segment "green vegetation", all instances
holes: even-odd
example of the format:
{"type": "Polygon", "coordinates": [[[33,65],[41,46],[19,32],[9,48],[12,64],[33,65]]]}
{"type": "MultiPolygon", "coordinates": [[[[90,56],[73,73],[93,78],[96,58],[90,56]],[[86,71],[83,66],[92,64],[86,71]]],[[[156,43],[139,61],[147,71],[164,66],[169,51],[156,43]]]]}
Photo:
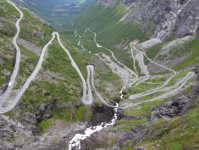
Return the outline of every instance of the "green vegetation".
{"type": "MultiPolygon", "coordinates": [[[[155,124],[150,130],[155,130],[155,131],[157,135],[159,131],[162,134],[161,139],[156,143],[160,145],[162,149],[166,148],[170,150],[175,149],[182,149],[185,147],[190,146],[194,146],[198,145],[198,124],[199,126],[198,115],[197,115],[199,111],[198,103],[189,113],[182,117],[176,117],[167,122],[168,121],[165,121],[161,123],[160,122],[160,121],[155,124]],[[163,126],[167,123],[168,123],[169,127],[168,130],[164,129],[163,126]]],[[[154,139],[153,141],[150,142],[154,142],[154,139]]],[[[151,136],[150,134],[149,137],[151,136]]]]}
{"type": "MultiPolygon", "coordinates": [[[[71,55],[79,68],[81,72],[86,79],[87,76],[86,63],[88,64],[92,62],[90,59],[92,56],[92,54],[90,54],[86,51],[81,51],[75,47],[74,47],[72,43],[68,41],[65,37],[61,37],[62,43],[66,49],[68,49],[71,55]]],[[[64,51],[63,48],[62,51],[64,51]]]]}
{"type": "Polygon", "coordinates": [[[124,110],[125,113],[132,116],[139,117],[146,115],[148,112],[149,114],[150,109],[154,108],[155,107],[163,102],[162,100],[158,100],[153,102],[149,102],[133,107],[135,108],[129,108],[124,110]]]}
{"type": "Polygon", "coordinates": [[[99,70],[95,69],[96,73],[99,75],[101,80],[106,81],[112,81],[110,82],[118,80],[121,78],[116,74],[112,72],[112,70],[107,66],[109,65],[103,64],[106,66],[106,70],[110,71],[107,73],[105,73],[99,70]]]}
{"type": "Polygon", "coordinates": [[[199,38],[195,38],[189,45],[192,45],[192,48],[191,46],[189,51],[193,51],[193,53],[184,61],[180,64],[178,66],[174,67],[175,70],[179,70],[185,68],[189,66],[192,66],[199,63],[199,38]]]}
{"type": "MultiPolygon", "coordinates": [[[[73,78],[73,81],[70,81],[72,82],[68,84],[72,84],[75,81],[79,82],[81,81],[79,76],[76,70],[71,66],[71,62],[68,56],[64,50],[57,44],[52,44],[54,45],[49,46],[49,53],[54,57],[49,57],[45,60],[48,62],[44,63],[43,62],[43,66],[45,70],[49,70],[56,73],[57,72],[61,73],[63,77],[64,77],[66,81],[68,77],[73,78]]],[[[67,82],[69,82],[68,80],[67,82]]]]}
{"type": "Polygon", "coordinates": [[[170,87],[176,84],[177,82],[178,81],[186,76],[188,72],[192,72],[189,70],[188,71],[182,72],[175,75],[166,86],[166,87],[170,87]]]}
{"type": "Polygon", "coordinates": [[[52,31],[54,30],[46,25],[42,24],[42,23],[39,18],[28,10],[24,9],[21,8],[22,13],[23,11],[24,17],[20,23],[21,31],[19,35],[19,38],[21,38],[25,40],[29,41],[35,44],[40,47],[44,47],[47,43],[52,37],[52,31]]]}
{"type": "MultiPolygon", "coordinates": [[[[5,70],[3,69],[5,69],[12,72],[13,69],[12,62],[8,61],[7,59],[3,59],[5,63],[5,66],[1,66],[0,68],[0,72],[3,71],[5,70]]],[[[5,75],[1,73],[0,76],[0,86],[1,86],[7,82],[5,81],[8,81],[10,77],[8,76],[10,75],[6,75],[5,77],[5,75]]]]}
{"type": "Polygon", "coordinates": [[[15,18],[20,16],[20,13],[15,9],[14,9],[12,5],[6,1],[0,1],[0,6],[2,6],[0,9],[0,13],[2,18],[6,18],[8,15],[10,18],[11,19],[17,19],[15,18]]]}
{"type": "Polygon", "coordinates": [[[43,135],[49,127],[53,125],[55,125],[50,121],[52,120],[42,120],[39,125],[40,128],[41,126],[42,130],[43,135]]]}
{"type": "MultiPolygon", "coordinates": [[[[65,26],[66,21],[71,21],[71,20],[74,16],[75,15],[79,13],[87,7],[94,1],[92,0],[86,0],[82,1],[76,0],[70,1],[72,0],[57,0],[55,1],[44,0],[40,1],[34,1],[34,4],[36,5],[32,5],[31,1],[24,1],[23,3],[23,7],[25,7],[53,25],[54,28],[60,28],[65,26]]],[[[21,5],[21,2],[17,0],[11,0],[14,1],[16,3],[21,5]]]]}
{"type": "MultiPolygon", "coordinates": [[[[67,105],[67,103],[71,103],[73,107],[74,106],[81,100],[80,94],[79,94],[81,90],[81,81],[76,71],[71,65],[71,63],[67,55],[63,49],[59,46],[57,42],[56,42],[50,46],[49,47],[49,57],[47,58],[45,63],[43,63],[43,68],[46,69],[41,71],[43,72],[47,70],[54,72],[54,73],[59,72],[59,74],[55,74],[56,78],[49,79],[45,79],[47,77],[43,77],[42,73],[38,74],[40,76],[44,79],[43,80],[38,83],[32,82],[21,101],[21,105],[24,106],[23,111],[24,113],[28,111],[33,111],[39,107],[39,106],[51,103],[56,99],[56,107],[48,111],[52,111],[54,120],[55,119],[59,119],[67,121],[78,121],[84,119],[86,114],[86,112],[85,114],[86,108],[82,106],[78,107],[77,106],[74,110],[66,108],[57,108],[58,106],[67,105]],[[50,93],[50,96],[46,96],[45,93],[50,93]],[[45,87],[45,91],[43,88],[41,87],[45,87]]],[[[46,129],[52,124],[49,124],[48,120],[44,120],[40,123],[40,127],[42,127],[42,133],[45,133],[46,129]]]]}
{"type": "MultiPolygon", "coordinates": [[[[198,129],[199,123],[198,119],[199,107],[199,101],[198,103],[199,98],[196,98],[197,101],[194,103],[189,105],[188,112],[188,113],[183,116],[181,116],[175,117],[169,120],[160,119],[152,124],[149,128],[149,132],[145,138],[144,141],[137,145],[151,150],[158,145],[158,149],[166,149],[170,150],[177,149],[182,149],[186,147],[199,145],[198,144],[198,129]]],[[[139,114],[138,110],[142,112],[143,107],[147,105],[147,102],[146,104],[135,107],[134,110],[129,110],[125,112],[128,114],[139,114]]],[[[135,141],[131,140],[124,144],[123,145],[123,149],[128,149],[128,150],[132,149],[135,145],[135,141]]],[[[192,93],[194,89],[190,88],[189,88],[181,92],[182,95],[185,92],[192,93]]],[[[147,109],[148,113],[146,114],[150,114],[150,109],[147,109]]],[[[155,114],[153,114],[153,118],[157,118],[155,114]]],[[[160,104],[163,102],[159,101],[158,103],[160,104]]],[[[141,116],[137,115],[135,116],[139,117],[141,116]]],[[[125,122],[123,125],[125,126],[125,122]]],[[[127,122],[127,126],[128,128],[128,124],[127,122]]],[[[151,104],[154,103],[153,101],[151,104]]],[[[154,106],[150,107],[153,108],[154,106]]]]}
{"type": "Polygon", "coordinates": [[[126,130],[127,131],[131,129],[131,126],[136,125],[140,125],[148,122],[145,120],[128,120],[125,119],[118,121],[116,125],[113,125],[119,129],[117,130],[126,130]]]}
{"type": "Polygon", "coordinates": [[[195,41],[191,40],[183,44],[176,46],[178,47],[174,47],[168,52],[170,53],[169,60],[172,60],[177,57],[181,57],[191,52],[192,50],[192,49],[194,42],[195,41]]]}
{"type": "Polygon", "coordinates": [[[0,11],[1,17],[0,40],[0,57],[3,61],[2,65],[3,64],[0,68],[0,87],[4,84],[10,80],[10,76],[14,68],[13,69],[13,65],[15,60],[15,51],[13,51],[14,47],[12,43],[12,39],[14,36],[16,32],[16,28],[14,24],[15,20],[20,16],[19,12],[15,9],[13,9],[13,6],[5,1],[0,1],[0,7],[1,5],[0,11]]]}
{"type": "MultiPolygon", "coordinates": [[[[122,50],[124,47],[122,49],[118,49],[114,46],[117,44],[123,44],[127,41],[131,41],[137,39],[139,39],[141,42],[146,40],[146,34],[142,33],[138,25],[133,25],[133,26],[129,23],[124,21],[120,21],[125,14],[125,13],[129,11],[130,10],[127,10],[122,6],[118,3],[113,7],[107,7],[100,4],[96,5],[94,3],[81,13],[77,15],[74,19],[73,23],[76,28],[77,26],[77,30],[80,35],[84,33],[86,28],[90,28],[93,31],[97,33],[97,36],[96,41],[101,45],[113,51],[115,55],[118,60],[126,65],[130,68],[133,69],[133,63],[132,59],[128,53],[128,50],[122,50]]],[[[78,39],[78,38],[74,36],[74,33],[70,31],[72,30],[72,31],[76,30],[76,29],[72,27],[71,23],[69,21],[67,28],[67,32],[66,29],[61,29],[60,28],[59,33],[64,36],[68,39],[73,42],[73,44],[77,46],[78,41],[81,40],[81,44],[85,47],[86,50],[90,51],[95,54],[97,52],[103,52],[107,54],[108,55],[110,55],[110,52],[102,48],[97,48],[95,43],[93,42],[94,36],[88,29],[86,33],[83,37],[82,37],[78,39]]]]}
{"type": "Polygon", "coordinates": [[[148,58],[144,55],[143,54],[144,58],[144,64],[147,65],[150,63],[150,59],[149,61],[148,58]]]}
{"type": "Polygon", "coordinates": [[[164,42],[155,44],[155,45],[151,47],[146,50],[146,55],[151,59],[155,58],[155,57],[164,45],[168,44],[170,41],[166,41],[164,42]]]}

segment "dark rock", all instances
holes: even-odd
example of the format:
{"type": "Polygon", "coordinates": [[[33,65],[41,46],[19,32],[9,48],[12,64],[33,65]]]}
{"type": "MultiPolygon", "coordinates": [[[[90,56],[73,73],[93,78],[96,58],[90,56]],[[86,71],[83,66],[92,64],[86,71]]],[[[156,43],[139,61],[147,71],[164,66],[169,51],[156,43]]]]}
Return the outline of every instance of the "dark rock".
{"type": "Polygon", "coordinates": [[[47,92],[43,95],[46,96],[50,96],[51,92],[47,92]]]}
{"type": "MultiPolygon", "coordinates": [[[[112,118],[114,114],[114,108],[111,108],[103,104],[101,105],[103,106],[99,106],[99,104],[94,104],[96,105],[92,106],[92,110],[93,114],[91,121],[91,125],[95,126],[96,125],[101,124],[103,122],[110,122],[110,121],[112,118]]],[[[118,120],[122,118],[123,116],[123,112],[122,110],[118,110],[118,120]]]]}
{"type": "Polygon", "coordinates": [[[22,123],[27,130],[32,130],[35,125],[36,127],[37,119],[34,113],[26,113],[22,115],[22,123]]]}
{"type": "Polygon", "coordinates": [[[8,125],[8,124],[4,119],[0,117],[0,129],[6,128],[4,127],[8,125]]]}
{"type": "Polygon", "coordinates": [[[138,133],[142,131],[145,127],[142,125],[135,125],[131,127],[131,129],[134,133],[138,133]]]}
{"type": "Polygon", "coordinates": [[[163,116],[169,117],[171,118],[177,116],[182,116],[186,114],[190,108],[194,107],[196,100],[195,100],[199,95],[199,84],[193,87],[194,92],[186,94],[186,97],[188,98],[178,98],[177,96],[172,99],[168,104],[168,102],[160,105],[153,109],[152,110],[157,117],[160,118],[163,116]]]}
{"type": "Polygon", "coordinates": [[[62,136],[62,138],[69,138],[66,136],[62,136]]]}
{"type": "Polygon", "coordinates": [[[12,131],[8,130],[1,130],[0,135],[1,140],[2,138],[6,139],[4,138],[8,139],[12,139],[14,136],[12,131]]]}
{"type": "Polygon", "coordinates": [[[16,126],[14,125],[10,125],[10,129],[14,131],[15,133],[16,131],[16,126]]]}
{"type": "Polygon", "coordinates": [[[34,36],[38,37],[42,37],[44,35],[41,33],[36,33],[38,32],[34,33],[34,36]]]}

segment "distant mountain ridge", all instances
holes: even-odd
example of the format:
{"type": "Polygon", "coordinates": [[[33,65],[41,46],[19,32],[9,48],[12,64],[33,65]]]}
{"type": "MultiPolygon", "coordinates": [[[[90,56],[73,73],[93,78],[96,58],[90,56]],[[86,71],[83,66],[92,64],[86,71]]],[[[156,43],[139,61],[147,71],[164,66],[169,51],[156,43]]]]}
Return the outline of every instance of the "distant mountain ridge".
{"type": "Polygon", "coordinates": [[[93,0],[83,0],[85,1],[76,0],[70,1],[72,0],[33,0],[35,1],[29,0],[11,0],[14,2],[30,10],[53,25],[53,27],[58,28],[62,28],[62,24],[67,20],[71,20],[72,16],[80,12],[86,8],[93,0]]]}
{"type": "Polygon", "coordinates": [[[197,35],[198,38],[199,36],[199,1],[197,0],[175,0],[177,1],[165,0],[158,1],[156,0],[118,0],[120,1],[114,0],[96,0],[96,4],[100,3],[106,6],[113,7],[117,1],[120,5],[130,7],[131,10],[125,15],[124,19],[133,24],[139,24],[144,31],[149,35],[150,35],[155,38],[157,38],[161,40],[167,40],[170,38],[181,38],[190,35],[197,35]]]}

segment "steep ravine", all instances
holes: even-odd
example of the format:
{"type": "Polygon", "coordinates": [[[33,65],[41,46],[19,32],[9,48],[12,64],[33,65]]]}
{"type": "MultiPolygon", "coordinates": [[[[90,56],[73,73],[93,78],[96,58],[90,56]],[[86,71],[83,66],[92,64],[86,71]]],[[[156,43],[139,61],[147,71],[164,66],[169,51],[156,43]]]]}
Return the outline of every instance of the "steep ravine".
{"type": "MultiPolygon", "coordinates": [[[[57,149],[66,149],[67,145],[66,144],[66,140],[70,140],[76,133],[81,133],[84,129],[88,127],[97,125],[103,122],[110,122],[113,116],[114,111],[108,107],[104,105],[95,104],[92,106],[90,111],[93,112],[91,121],[85,118],[80,122],[68,123],[63,120],[58,120],[50,119],[52,116],[52,109],[54,109],[59,116],[60,109],[56,108],[56,100],[54,100],[45,106],[42,106],[36,110],[33,111],[33,113],[25,113],[21,111],[21,107],[27,107],[25,106],[19,105],[17,109],[21,112],[20,116],[23,118],[13,119],[9,119],[5,116],[0,116],[1,130],[2,131],[0,135],[1,139],[0,144],[0,149],[5,149],[9,147],[12,148],[17,148],[24,149],[28,148],[41,149],[49,148],[53,147],[57,149]],[[40,121],[48,119],[52,120],[51,121],[52,125],[48,130],[47,129],[45,134],[42,134],[42,129],[39,125],[40,121]],[[5,145],[6,142],[9,145],[5,145]]],[[[118,113],[118,119],[122,118],[123,114],[120,110],[118,113]]],[[[75,107],[80,107],[79,105],[75,107]]]]}

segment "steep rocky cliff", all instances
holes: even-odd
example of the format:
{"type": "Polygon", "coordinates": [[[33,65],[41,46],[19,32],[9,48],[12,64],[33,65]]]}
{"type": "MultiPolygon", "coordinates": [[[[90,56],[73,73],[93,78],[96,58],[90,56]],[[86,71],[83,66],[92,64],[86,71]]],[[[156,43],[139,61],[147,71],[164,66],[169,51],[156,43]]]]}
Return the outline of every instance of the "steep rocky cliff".
{"type": "MultiPolygon", "coordinates": [[[[123,17],[131,23],[140,25],[140,28],[150,36],[162,40],[167,40],[171,38],[181,38],[190,35],[195,35],[199,36],[198,28],[199,26],[199,8],[198,10],[199,5],[199,1],[197,0],[175,0],[177,1],[169,0],[118,0],[121,5],[130,7],[130,11],[123,17]]],[[[109,0],[103,1],[105,0],[96,0],[96,3],[100,3],[111,7],[115,5],[116,1],[109,0]]]]}

